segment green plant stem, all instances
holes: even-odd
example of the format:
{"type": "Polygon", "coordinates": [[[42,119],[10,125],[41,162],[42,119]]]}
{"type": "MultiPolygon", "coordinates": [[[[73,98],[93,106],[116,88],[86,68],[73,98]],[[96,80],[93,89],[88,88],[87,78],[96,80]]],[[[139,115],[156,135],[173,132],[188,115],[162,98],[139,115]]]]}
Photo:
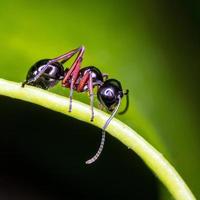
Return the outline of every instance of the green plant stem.
{"type": "MultiPolygon", "coordinates": [[[[194,200],[195,198],[190,190],[186,184],[170,163],[165,159],[161,153],[156,150],[156,149],[137,133],[129,127],[117,119],[113,119],[106,131],[119,140],[129,148],[139,155],[147,165],[168,189],[175,199],[180,200],[194,200]]],[[[90,117],[91,111],[89,106],[80,102],[73,100],[73,111],[69,113],[68,111],[69,103],[69,99],[49,92],[44,90],[29,86],[24,87],[26,88],[21,88],[21,84],[1,79],[0,80],[0,95],[4,95],[13,98],[22,100],[36,104],[58,112],[63,113],[70,116],[82,121],[89,123],[101,128],[109,116],[105,113],[94,108],[95,116],[94,122],[90,122],[90,117]]]]}

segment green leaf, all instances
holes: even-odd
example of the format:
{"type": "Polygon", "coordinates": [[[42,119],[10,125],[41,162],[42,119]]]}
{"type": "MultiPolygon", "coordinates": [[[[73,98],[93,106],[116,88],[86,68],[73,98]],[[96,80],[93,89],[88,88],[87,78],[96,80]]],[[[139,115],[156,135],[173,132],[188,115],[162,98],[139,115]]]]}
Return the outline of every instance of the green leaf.
{"type": "MultiPolygon", "coordinates": [[[[117,119],[113,119],[107,129],[108,132],[119,140],[123,143],[129,148],[136,152],[163,183],[177,200],[194,200],[195,198],[190,190],[176,171],[166,159],[150,144],[143,138],[132,129],[117,119]]],[[[4,95],[10,97],[26,101],[37,104],[55,111],[63,113],[82,121],[89,123],[101,128],[109,116],[101,111],[96,109],[94,111],[95,115],[95,119],[93,123],[89,121],[90,115],[90,107],[87,105],[77,101],[73,101],[73,112],[66,112],[69,108],[69,99],[34,87],[28,86],[24,88],[21,87],[21,82],[20,84],[13,82],[0,79],[0,95],[4,95]]]]}

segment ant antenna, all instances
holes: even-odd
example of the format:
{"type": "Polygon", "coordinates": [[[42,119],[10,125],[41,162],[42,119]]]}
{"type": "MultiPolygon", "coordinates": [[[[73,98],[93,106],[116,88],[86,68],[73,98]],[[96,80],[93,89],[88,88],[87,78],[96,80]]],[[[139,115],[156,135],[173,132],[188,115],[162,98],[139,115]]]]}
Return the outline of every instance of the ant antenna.
{"type": "Polygon", "coordinates": [[[126,94],[126,106],[123,111],[119,112],[118,114],[122,115],[123,114],[128,110],[129,106],[129,90],[126,90],[124,93],[125,96],[126,94]]]}
{"type": "Polygon", "coordinates": [[[91,164],[97,160],[103,150],[104,145],[105,141],[105,132],[106,134],[105,130],[111,121],[113,119],[119,108],[121,103],[121,98],[119,94],[118,99],[118,103],[116,107],[109,118],[104,125],[102,129],[102,133],[101,142],[98,150],[94,156],[90,159],[85,162],[87,164],[91,164]]]}

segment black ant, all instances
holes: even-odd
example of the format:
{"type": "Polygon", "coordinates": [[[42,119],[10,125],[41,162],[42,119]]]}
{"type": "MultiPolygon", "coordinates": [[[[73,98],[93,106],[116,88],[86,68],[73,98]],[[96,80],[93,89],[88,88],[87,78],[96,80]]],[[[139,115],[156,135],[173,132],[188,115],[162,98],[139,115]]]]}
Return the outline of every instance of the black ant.
{"type": "Polygon", "coordinates": [[[126,95],[127,102],[124,111],[118,114],[124,114],[127,110],[129,105],[128,90],[124,91],[122,89],[121,83],[115,79],[108,79],[108,75],[101,73],[99,69],[93,66],[83,67],[85,68],[80,69],[80,66],[83,59],[83,55],[85,50],[84,46],[70,51],[60,56],[53,59],[44,59],[37,62],[29,69],[26,79],[22,84],[23,88],[26,84],[38,87],[43,89],[47,89],[56,85],[58,81],[62,81],[62,86],[70,89],[70,96],[69,113],[72,109],[72,98],[74,90],[78,92],[84,92],[88,91],[90,96],[91,114],[91,121],[93,121],[94,117],[93,105],[94,101],[94,96],[93,89],[96,85],[97,89],[97,96],[101,106],[105,107],[108,111],[112,112],[111,116],[106,122],[102,129],[102,136],[100,146],[96,154],[90,159],[85,164],[90,164],[97,160],[101,153],[102,152],[105,140],[105,130],[117,112],[121,103],[121,100],[124,95],[126,95]],[[78,54],[75,60],[70,68],[64,69],[63,64],[77,53],[78,54]]]}

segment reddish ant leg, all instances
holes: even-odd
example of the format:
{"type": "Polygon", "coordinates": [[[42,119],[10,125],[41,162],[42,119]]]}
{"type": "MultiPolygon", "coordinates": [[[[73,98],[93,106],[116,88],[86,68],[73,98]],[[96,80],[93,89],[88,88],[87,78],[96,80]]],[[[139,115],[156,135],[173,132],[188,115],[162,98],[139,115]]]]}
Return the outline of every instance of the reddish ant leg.
{"type": "Polygon", "coordinates": [[[80,66],[83,59],[83,56],[85,49],[82,45],[79,50],[79,55],[78,53],[77,57],[69,70],[67,69],[68,70],[62,81],[62,85],[66,87],[70,87],[70,97],[69,95],[70,101],[69,107],[69,111],[70,113],[72,109],[72,105],[73,93],[74,85],[78,77],[79,72],[80,70],[80,66]],[[70,81],[71,78],[71,83],[70,81]]]}
{"type": "Polygon", "coordinates": [[[89,79],[89,74],[90,73],[86,72],[81,79],[78,86],[77,87],[77,92],[83,92],[84,91],[84,87],[88,81],[89,79]]]}
{"type": "Polygon", "coordinates": [[[77,48],[66,53],[60,56],[49,61],[47,64],[50,64],[55,62],[59,62],[63,64],[68,60],[74,55],[82,50],[82,48],[85,48],[82,46],[78,48],[77,48]]]}
{"type": "Polygon", "coordinates": [[[83,59],[83,55],[85,50],[84,46],[81,46],[79,49],[79,53],[76,58],[74,62],[70,68],[67,72],[63,80],[62,79],[62,84],[65,85],[73,75],[74,71],[78,70],[76,69],[78,68],[80,72],[80,65],[83,59]]]}
{"type": "MultiPolygon", "coordinates": [[[[75,66],[75,68],[71,75],[72,75],[71,79],[70,88],[70,94],[69,99],[70,97],[69,112],[73,111],[72,110],[72,105],[73,93],[74,85],[77,79],[80,69],[80,61],[79,63],[78,61],[77,66],[75,66]]],[[[64,85],[66,84],[64,83],[63,83],[64,85]]]]}

